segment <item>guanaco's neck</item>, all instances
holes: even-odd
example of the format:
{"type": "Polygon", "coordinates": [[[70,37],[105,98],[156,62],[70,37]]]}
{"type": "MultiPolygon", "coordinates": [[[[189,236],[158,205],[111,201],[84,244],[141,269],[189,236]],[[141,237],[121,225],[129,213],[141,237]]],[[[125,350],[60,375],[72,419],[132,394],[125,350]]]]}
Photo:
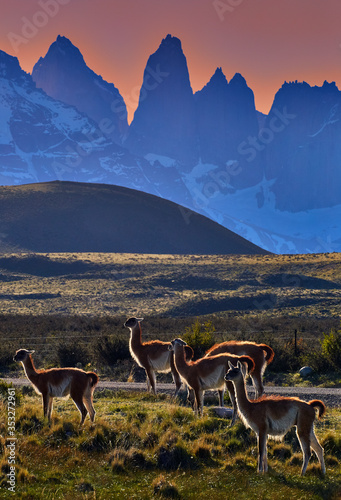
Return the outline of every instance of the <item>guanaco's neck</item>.
{"type": "Polygon", "coordinates": [[[133,350],[137,348],[141,347],[142,343],[142,331],[141,326],[139,323],[138,325],[131,329],[130,345],[133,350]]]}
{"type": "Polygon", "coordinates": [[[180,374],[184,376],[188,373],[189,367],[189,365],[186,360],[185,351],[184,347],[182,346],[175,345],[174,354],[174,358],[176,366],[177,369],[180,374]]]}
{"type": "Polygon", "coordinates": [[[248,398],[246,392],[245,384],[244,381],[243,376],[239,378],[234,380],[233,381],[235,388],[236,394],[237,404],[241,413],[248,412],[248,410],[251,406],[252,404],[248,398]]]}
{"type": "Polygon", "coordinates": [[[35,380],[38,375],[38,373],[36,369],[35,368],[31,355],[30,355],[22,362],[24,369],[25,373],[28,379],[32,381],[35,380]]]}

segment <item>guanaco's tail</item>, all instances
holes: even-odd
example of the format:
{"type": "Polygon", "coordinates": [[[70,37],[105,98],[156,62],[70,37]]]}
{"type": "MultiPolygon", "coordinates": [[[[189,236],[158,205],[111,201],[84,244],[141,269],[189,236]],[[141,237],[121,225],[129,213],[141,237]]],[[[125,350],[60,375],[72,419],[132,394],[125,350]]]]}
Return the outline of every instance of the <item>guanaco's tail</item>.
{"type": "Polygon", "coordinates": [[[254,360],[249,356],[243,355],[239,357],[239,361],[240,361],[247,364],[248,368],[248,373],[252,373],[255,367],[255,365],[254,360]]]}
{"type": "Polygon", "coordinates": [[[265,359],[268,365],[272,362],[274,357],[274,353],[273,349],[269,346],[265,344],[259,344],[259,345],[266,354],[265,357],[265,359]]]}
{"type": "Polygon", "coordinates": [[[87,372],[87,376],[91,379],[90,384],[91,387],[95,387],[98,382],[99,378],[97,374],[93,372],[87,372]]]}
{"type": "Polygon", "coordinates": [[[323,417],[326,411],[326,407],[324,403],[322,401],[318,400],[310,400],[308,404],[315,408],[318,408],[318,418],[319,418],[323,417]]]}

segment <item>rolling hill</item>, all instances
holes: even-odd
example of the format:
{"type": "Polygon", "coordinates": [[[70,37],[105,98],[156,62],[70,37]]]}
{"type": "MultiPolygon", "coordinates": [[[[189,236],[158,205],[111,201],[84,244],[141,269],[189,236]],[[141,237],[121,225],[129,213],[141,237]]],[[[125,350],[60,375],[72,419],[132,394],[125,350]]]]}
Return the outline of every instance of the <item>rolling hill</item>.
{"type": "Polygon", "coordinates": [[[172,202],[131,189],[110,185],[53,181],[55,182],[0,187],[0,252],[32,251],[37,252],[111,252],[134,253],[170,254],[266,254],[264,250],[209,219],[172,202]]]}

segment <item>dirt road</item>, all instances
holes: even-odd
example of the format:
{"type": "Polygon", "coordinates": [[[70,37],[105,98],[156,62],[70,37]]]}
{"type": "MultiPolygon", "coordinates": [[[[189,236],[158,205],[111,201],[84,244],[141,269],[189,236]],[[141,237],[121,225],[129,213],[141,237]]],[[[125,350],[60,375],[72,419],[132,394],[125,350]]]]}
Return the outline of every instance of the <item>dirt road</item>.
{"type": "MultiPolygon", "coordinates": [[[[330,388],[298,387],[265,386],[265,394],[276,394],[286,396],[295,396],[307,401],[314,399],[320,399],[325,403],[327,407],[341,407],[341,388],[330,388]]],[[[146,383],[134,383],[110,381],[100,381],[98,385],[99,390],[105,388],[117,391],[121,390],[126,391],[146,391],[146,383]]],[[[174,384],[162,383],[157,383],[157,391],[161,393],[173,394],[175,388],[174,384]]],[[[2,380],[8,383],[12,383],[16,386],[31,385],[26,378],[3,378],[2,380]]],[[[254,396],[254,391],[252,386],[248,386],[248,393],[252,399],[254,396]]]]}

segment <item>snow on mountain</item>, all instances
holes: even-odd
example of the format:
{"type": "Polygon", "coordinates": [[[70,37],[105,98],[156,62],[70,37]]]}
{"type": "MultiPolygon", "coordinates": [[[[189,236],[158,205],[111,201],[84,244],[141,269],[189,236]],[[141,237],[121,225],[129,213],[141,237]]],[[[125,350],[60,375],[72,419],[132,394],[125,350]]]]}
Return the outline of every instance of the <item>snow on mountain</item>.
{"type": "Polygon", "coordinates": [[[275,126],[271,140],[261,152],[266,178],[274,180],[272,189],[276,198],[276,207],[281,210],[297,212],[314,209],[335,206],[341,204],[341,93],[334,83],[324,82],[323,86],[312,87],[306,83],[293,82],[289,84],[285,83],[277,93],[271,110],[266,120],[265,126],[271,131],[271,123],[275,126]],[[281,124],[276,118],[276,114],[284,117],[281,124]]]}
{"type": "Polygon", "coordinates": [[[106,82],[103,78],[95,73],[87,66],[81,53],[78,48],[74,46],[68,38],[59,35],[56,40],[50,47],[45,57],[41,57],[33,68],[32,77],[38,88],[42,88],[48,95],[67,104],[75,106],[79,111],[87,114],[91,119],[95,121],[105,136],[120,144],[128,129],[126,105],[117,88],[111,83],[106,82]]]}
{"type": "Polygon", "coordinates": [[[239,153],[239,148],[246,137],[257,136],[259,129],[258,119],[252,90],[248,87],[244,78],[238,73],[228,82],[220,67],[218,68],[206,86],[195,94],[197,126],[201,160],[206,163],[212,163],[221,168],[227,162],[233,160],[239,160],[240,175],[231,178],[231,184],[236,187],[241,188],[257,184],[262,178],[262,174],[259,157],[251,164],[239,153]]]}
{"type": "Polygon", "coordinates": [[[117,89],[87,68],[80,51],[63,37],[58,37],[45,57],[35,67],[35,77],[54,98],[36,87],[30,75],[21,70],[18,60],[0,51],[0,184],[12,184],[64,180],[114,184],[155,194],[189,208],[183,215],[190,224],[191,210],[199,212],[265,249],[277,253],[297,253],[341,251],[341,93],[335,84],[325,82],[322,87],[312,87],[306,83],[285,83],[277,93],[269,116],[261,115],[255,110],[253,93],[242,76],[237,73],[229,83],[219,67],[206,86],[194,95],[191,88],[186,60],[179,38],[168,35],[147,61],[138,106],[123,147],[101,130],[98,120],[110,105],[117,89]],[[70,82],[70,94],[62,92],[63,79],[70,82]],[[77,97],[87,108],[77,110],[77,97]],[[84,85],[89,103],[79,89],[84,85]],[[54,81],[57,69],[61,75],[54,81]],[[73,106],[62,102],[69,99],[73,106]]]}
{"type": "MultiPolygon", "coordinates": [[[[273,189],[274,180],[264,179],[256,185],[248,188],[237,190],[227,183],[229,177],[217,174],[216,181],[210,176],[217,166],[210,164],[200,163],[182,177],[191,195],[191,200],[193,208],[266,250],[276,253],[303,253],[336,252],[341,251],[341,205],[320,209],[312,209],[294,213],[276,208],[276,198],[273,189]]],[[[232,162],[229,168],[233,168],[232,162]]]]}
{"type": "Polygon", "coordinates": [[[145,159],[137,157],[126,149],[114,143],[102,134],[95,122],[75,108],[50,97],[41,89],[37,89],[30,75],[21,70],[18,60],[0,50],[0,183],[6,185],[57,180],[65,180],[108,183],[128,187],[133,187],[152,194],[165,195],[160,169],[153,168],[145,159]]]}

